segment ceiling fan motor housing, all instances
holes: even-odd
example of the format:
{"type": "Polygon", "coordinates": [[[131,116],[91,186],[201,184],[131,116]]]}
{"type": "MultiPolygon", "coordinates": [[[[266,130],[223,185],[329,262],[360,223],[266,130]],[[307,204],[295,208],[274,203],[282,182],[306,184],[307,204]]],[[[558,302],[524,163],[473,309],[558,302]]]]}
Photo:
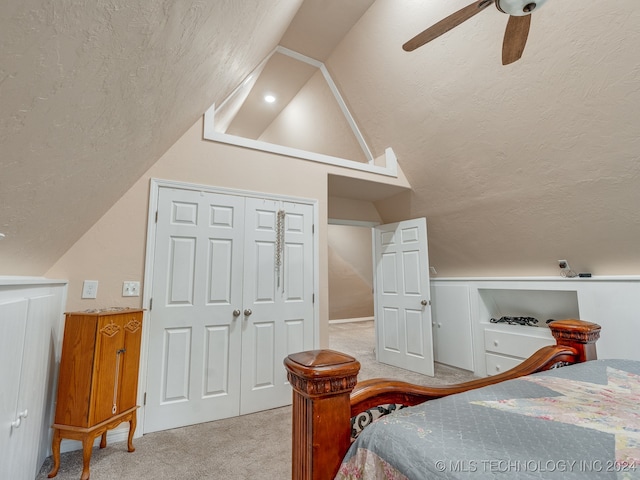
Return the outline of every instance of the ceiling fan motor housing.
{"type": "Polygon", "coordinates": [[[523,16],[531,14],[535,10],[539,9],[547,0],[496,0],[496,5],[498,9],[504,13],[514,16],[523,16]]]}

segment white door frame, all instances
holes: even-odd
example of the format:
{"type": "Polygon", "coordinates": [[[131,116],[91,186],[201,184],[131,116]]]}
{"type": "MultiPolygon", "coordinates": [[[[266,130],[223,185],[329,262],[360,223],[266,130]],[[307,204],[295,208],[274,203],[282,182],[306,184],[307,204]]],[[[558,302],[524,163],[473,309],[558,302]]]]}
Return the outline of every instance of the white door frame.
{"type": "MultiPolygon", "coordinates": [[[[151,309],[151,293],[153,289],[153,283],[156,236],[156,214],[158,206],[159,189],[163,187],[180,189],[259,198],[266,198],[296,203],[310,204],[313,208],[313,225],[319,225],[318,208],[318,203],[317,199],[302,198],[263,192],[250,191],[170,180],[151,178],[150,183],[149,206],[147,224],[147,234],[142,301],[142,305],[146,310],[144,320],[148,323],[151,309]]],[[[144,427],[144,408],[148,371],[149,328],[144,328],[142,337],[138,397],[138,424],[141,428],[136,429],[135,437],[142,437],[144,427]]],[[[315,297],[319,299],[319,228],[314,228],[313,235],[313,290],[315,297]]],[[[313,303],[313,314],[314,348],[319,348],[319,300],[313,303]]]]}

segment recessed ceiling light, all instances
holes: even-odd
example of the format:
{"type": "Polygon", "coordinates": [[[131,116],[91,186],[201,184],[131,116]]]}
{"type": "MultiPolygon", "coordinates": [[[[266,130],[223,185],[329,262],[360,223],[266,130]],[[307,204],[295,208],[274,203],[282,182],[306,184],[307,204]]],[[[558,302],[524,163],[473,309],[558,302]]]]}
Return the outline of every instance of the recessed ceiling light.
{"type": "Polygon", "coordinates": [[[5,238],[5,234],[1,233],[0,234],[0,239],[1,239],[5,238]]]}
{"type": "Polygon", "coordinates": [[[268,103],[274,103],[276,99],[275,96],[269,94],[264,97],[264,100],[268,103]]]}

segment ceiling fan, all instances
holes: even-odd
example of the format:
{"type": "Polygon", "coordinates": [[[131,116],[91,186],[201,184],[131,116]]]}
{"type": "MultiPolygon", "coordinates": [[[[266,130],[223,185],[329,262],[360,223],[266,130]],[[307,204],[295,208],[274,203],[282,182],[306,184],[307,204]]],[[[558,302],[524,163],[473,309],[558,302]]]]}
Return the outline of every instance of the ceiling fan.
{"type": "Polygon", "coordinates": [[[494,3],[500,12],[510,15],[507,25],[503,42],[502,55],[502,65],[507,65],[520,59],[525,48],[531,21],[531,13],[542,6],[547,0],[479,0],[447,17],[425,30],[408,41],[403,46],[404,51],[412,51],[438,37],[469,19],[494,3]]]}

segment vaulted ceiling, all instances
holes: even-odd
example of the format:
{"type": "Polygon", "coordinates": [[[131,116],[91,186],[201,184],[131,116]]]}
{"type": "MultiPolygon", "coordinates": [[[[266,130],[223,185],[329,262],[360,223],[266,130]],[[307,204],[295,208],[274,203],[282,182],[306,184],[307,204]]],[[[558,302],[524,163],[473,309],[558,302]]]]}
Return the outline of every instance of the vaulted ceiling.
{"type": "Polygon", "coordinates": [[[550,0],[533,15],[529,40],[521,61],[502,67],[499,55],[507,17],[492,7],[411,54],[399,48],[410,37],[467,4],[469,0],[358,0],[217,0],[213,2],[121,0],[102,2],[7,0],[0,18],[0,217],[0,274],[43,274],[212,104],[221,102],[279,43],[325,62],[375,155],[391,145],[414,191],[375,203],[384,221],[427,216],[431,263],[448,274],[555,274],[557,258],[568,258],[576,269],[606,274],[640,273],[640,117],[640,61],[635,47],[640,44],[640,1],[589,2],[550,0]]]}

